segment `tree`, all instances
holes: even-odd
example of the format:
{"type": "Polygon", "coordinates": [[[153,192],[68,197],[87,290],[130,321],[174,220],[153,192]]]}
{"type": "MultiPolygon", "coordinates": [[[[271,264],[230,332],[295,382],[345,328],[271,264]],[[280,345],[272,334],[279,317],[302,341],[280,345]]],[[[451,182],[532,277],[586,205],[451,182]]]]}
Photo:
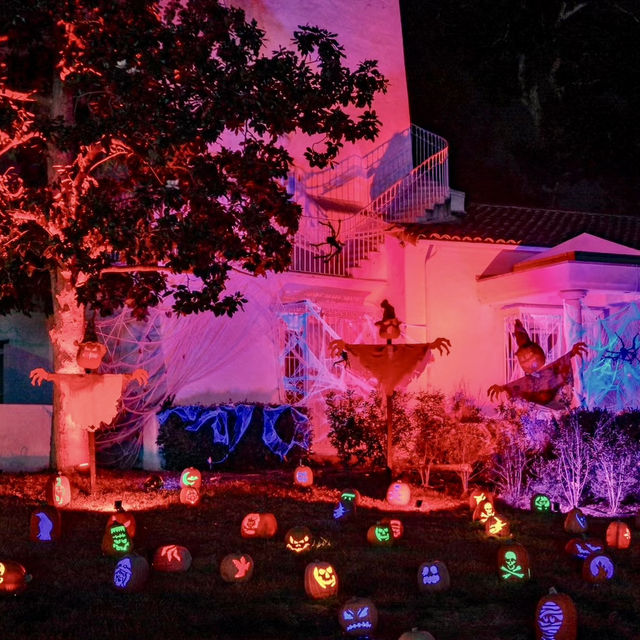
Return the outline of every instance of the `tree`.
{"type": "MultiPolygon", "coordinates": [[[[255,275],[286,269],[301,210],[283,186],[292,161],[281,141],[294,132],[310,136],[306,157],[312,166],[324,167],[334,159],[345,141],[376,138],[379,124],[371,101],[387,86],[374,61],[366,60],[352,70],[344,65],[344,51],[331,32],[305,25],[293,33],[292,47],[264,54],[264,32],[240,10],[221,5],[215,0],[172,0],[160,3],[144,0],[4,0],[0,14],[0,313],[45,311],[51,315],[50,335],[56,372],[76,372],[75,345],[82,340],[87,308],[106,315],[126,304],[139,319],[162,298],[172,294],[176,313],[210,312],[231,315],[245,303],[241,294],[224,291],[228,273],[233,267],[255,275]],[[172,273],[192,273],[203,282],[196,292],[169,279],[172,273]]],[[[54,394],[54,447],[58,469],[74,464],[73,443],[83,448],[84,437],[66,424],[63,397],[54,394]]]]}

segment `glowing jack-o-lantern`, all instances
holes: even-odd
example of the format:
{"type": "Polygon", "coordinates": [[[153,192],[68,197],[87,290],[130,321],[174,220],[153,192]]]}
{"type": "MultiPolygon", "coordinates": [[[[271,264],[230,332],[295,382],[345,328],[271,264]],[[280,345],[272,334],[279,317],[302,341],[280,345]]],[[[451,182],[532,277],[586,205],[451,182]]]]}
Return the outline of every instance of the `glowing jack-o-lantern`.
{"type": "Polygon", "coordinates": [[[608,526],[606,532],[606,542],[608,547],[619,549],[626,549],[630,547],[631,543],[631,531],[628,525],[621,521],[613,521],[608,526]]]}
{"type": "Polygon", "coordinates": [[[594,538],[580,538],[576,537],[569,540],[565,546],[565,552],[575,558],[584,559],[595,552],[604,551],[604,543],[598,539],[594,538]]]}
{"type": "Polygon", "coordinates": [[[587,531],[588,527],[587,516],[578,508],[573,508],[566,515],[564,523],[564,530],[569,533],[583,533],[587,531]]]}
{"type": "Polygon", "coordinates": [[[186,547],[178,545],[166,545],[157,549],[154,554],[152,565],[155,570],[163,572],[185,572],[190,568],[192,561],[192,555],[186,547]]]}
{"type": "Polygon", "coordinates": [[[306,465],[299,465],[294,471],[294,484],[303,487],[308,487],[313,485],[314,478],[312,469],[306,465]]]}
{"type": "Polygon", "coordinates": [[[596,552],[586,557],[583,563],[582,572],[583,579],[587,582],[596,584],[606,582],[610,580],[614,577],[615,571],[614,564],[611,558],[602,552],[596,552]]]}
{"type": "Polygon", "coordinates": [[[558,593],[555,589],[551,588],[548,595],[542,597],[538,602],[535,615],[536,640],[575,640],[577,636],[577,611],[572,599],[567,595],[558,593]]]}
{"type": "Polygon", "coordinates": [[[271,538],[277,533],[277,521],[273,513],[250,513],[245,516],[241,524],[241,536],[244,538],[271,538]]]}
{"type": "Polygon", "coordinates": [[[188,487],[184,487],[180,490],[179,499],[180,503],[187,506],[199,506],[201,499],[201,495],[198,489],[194,487],[190,487],[186,486],[188,487]]]}
{"type": "Polygon", "coordinates": [[[503,545],[498,549],[498,572],[501,579],[508,583],[517,583],[529,580],[531,576],[530,563],[528,553],[523,545],[514,542],[509,544],[503,545]]]}
{"type": "Polygon", "coordinates": [[[421,592],[426,592],[443,591],[449,588],[450,584],[450,576],[447,568],[444,562],[437,560],[423,562],[418,569],[417,577],[418,587],[421,592]]]}
{"type": "Polygon", "coordinates": [[[506,538],[510,537],[510,527],[508,521],[497,514],[488,518],[485,523],[485,533],[488,537],[499,538],[506,538]]]}
{"type": "Polygon", "coordinates": [[[341,608],[339,614],[339,622],[341,627],[346,634],[352,636],[369,636],[376,629],[378,620],[378,614],[377,609],[372,601],[367,598],[358,597],[348,600],[341,608]]]}
{"type": "Polygon", "coordinates": [[[70,505],[72,498],[70,481],[68,477],[61,474],[59,474],[49,479],[47,484],[47,488],[46,492],[47,496],[47,503],[56,507],[64,507],[70,505]]]}
{"type": "Polygon", "coordinates": [[[220,566],[220,573],[222,578],[225,582],[232,583],[245,582],[249,581],[253,574],[254,566],[254,561],[248,554],[232,553],[225,556],[222,560],[220,566]]]}
{"type": "Polygon", "coordinates": [[[404,506],[409,505],[411,498],[411,488],[408,483],[401,481],[394,481],[388,488],[386,495],[386,501],[390,504],[396,506],[404,506]]]}
{"type": "Polygon", "coordinates": [[[478,505],[486,500],[490,501],[493,505],[494,501],[493,494],[486,490],[481,488],[474,488],[469,495],[469,509],[473,512],[478,505]]]}
{"type": "Polygon", "coordinates": [[[391,529],[392,534],[394,541],[401,539],[404,534],[404,526],[401,520],[397,518],[385,518],[381,520],[381,524],[388,525],[391,529]]]}
{"type": "Polygon", "coordinates": [[[335,596],[338,592],[339,582],[337,573],[334,567],[330,563],[321,561],[315,561],[308,564],[305,569],[304,580],[305,590],[308,596],[314,599],[322,599],[335,596]]]}
{"type": "Polygon", "coordinates": [[[419,630],[417,627],[409,631],[405,632],[400,636],[398,640],[435,640],[434,636],[428,632],[423,630],[419,630]]]}
{"type": "Polygon", "coordinates": [[[22,565],[17,562],[9,560],[0,561],[0,595],[14,595],[24,591],[27,587],[28,583],[31,579],[31,575],[27,574],[26,570],[22,565]]]}
{"type": "Polygon", "coordinates": [[[105,555],[114,556],[122,556],[132,551],[133,547],[130,536],[128,535],[126,527],[122,524],[116,523],[108,527],[104,534],[102,542],[102,551],[105,555]]]}
{"type": "Polygon", "coordinates": [[[146,558],[140,555],[134,553],[130,553],[119,559],[114,570],[113,579],[113,585],[117,590],[131,592],[136,592],[141,590],[147,581],[150,571],[149,565],[146,558]]]}
{"type": "Polygon", "coordinates": [[[43,507],[32,512],[30,520],[30,540],[36,542],[49,542],[59,540],[61,533],[61,516],[59,511],[51,507],[43,507]]]}
{"type": "Polygon", "coordinates": [[[541,493],[537,493],[532,496],[531,501],[531,510],[540,513],[548,513],[551,511],[552,503],[550,498],[546,495],[541,493]]]}
{"type": "Polygon", "coordinates": [[[181,473],[180,478],[180,488],[190,487],[194,488],[198,491],[201,487],[202,481],[202,477],[201,473],[197,468],[193,467],[189,467],[184,469],[181,473]]]}
{"type": "Polygon", "coordinates": [[[394,540],[392,530],[390,525],[379,522],[369,528],[367,532],[367,541],[374,546],[393,546],[394,540]]]}
{"type": "Polygon", "coordinates": [[[484,525],[489,518],[495,516],[496,514],[494,506],[492,502],[488,500],[483,500],[485,501],[479,503],[475,509],[472,518],[473,522],[477,522],[484,525]]]}
{"type": "Polygon", "coordinates": [[[285,535],[285,545],[288,550],[294,553],[299,554],[307,552],[311,550],[313,543],[313,535],[310,529],[305,526],[297,526],[289,529],[285,535]]]}

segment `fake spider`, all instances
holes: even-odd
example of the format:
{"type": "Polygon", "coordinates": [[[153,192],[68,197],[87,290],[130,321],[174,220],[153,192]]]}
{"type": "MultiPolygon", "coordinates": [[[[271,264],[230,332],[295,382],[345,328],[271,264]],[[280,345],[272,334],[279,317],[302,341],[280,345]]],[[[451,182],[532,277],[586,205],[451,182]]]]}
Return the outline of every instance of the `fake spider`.
{"type": "Polygon", "coordinates": [[[341,226],[341,220],[338,221],[338,226],[337,231],[330,220],[325,221],[319,221],[320,224],[328,228],[331,233],[326,237],[324,242],[316,243],[311,243],[310,246],[317,247],[326,246],[329,248],[329,252],[314,256],[315,259],[321,259],[326,263],[341,253],[344,246],[344,243],[338,239],[341,226]]]}
{"type": "Polygon", "coordinates": [[[640,338],[640,334],[635,334],[631,346],[627,347],[621,337],[616,332],[616,335],[621,345],[619,350],[605,350],[602,356],[603,359],[609,359],[613,361],[622,361],[632,364],[634,360],[638,361],[640,363],[638,356],[638,352],[640,349],[640,344],[636,344],[636,340],[640,338]]]}

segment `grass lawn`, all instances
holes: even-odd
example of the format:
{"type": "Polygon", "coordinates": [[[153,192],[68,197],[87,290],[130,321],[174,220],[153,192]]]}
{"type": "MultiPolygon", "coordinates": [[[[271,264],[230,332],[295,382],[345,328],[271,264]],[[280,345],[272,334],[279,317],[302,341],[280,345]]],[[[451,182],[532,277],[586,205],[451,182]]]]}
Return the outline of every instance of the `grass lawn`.
{"type": "MultiPolygon", "coordinates": [[[[29,538],[29,516],[44,495],[45,474],[0,474],[0,560],[16,560],[25,566],[33,579],[22,594],[0,598],[0,639],[58,640],[115,639],[318,640],[343,638],[337,619],[340,606],[353,595],[371,598],[378,608],[379,625],[372,637],[378,640],[394,640],[414,626],[431,632],[437,640],[532,640],[535,636],[533,621],[537,601],[552,586],[572,597],[578,610],[578,640],[640,640],[640,531],[634,531],[631,549],[609,551],[616,565],[616,577],[600,587],[587,584],[581,579],[581,563],[563,552],[570,535],[563,531],[563,514],[538,515],[497,505],[498,511],[509,518],[514,538],[530,551],[533,579],[523,584],[507,584],[499,580],[496,555],[501,542],[486,538],[483,529],[472,523],[468,504],[448,494],[426,495],[423,509],[390,508],[382,499],[385,488],[364,476],[344,477],[321,473],[310,490],[292,486],[290,471],[240,476],[205,474],[203,502],[195,509],[178,504],[177,473],[162,472],[165,488],[145,494],[143,487],[145,472],[101,472],[95,496],[77,495],[71,507],[63,512],[63,538],[55,543],[32,542],[29,538]],[[155,549],[163,544],[181,544],[190,550],[194,562],[186,573],[160,573],[152,570],[145,589],[139,593],[117,592],[111,583],[116,559],[101,554],[102,536],[113,499],[122,499],[125,509],[137,511],[136,550],[150,559],[155,549]],[[340,594],[333,599],[313,601],[304,593],[304,567],[313,559],[331,561],[340,577],[340,594]],[[417,587],[417,569],[428,558],[445,561],[451,577],[451,589],[440,593],[422,594],[417,587]],[[256,563],[252,579],[245,584],[228,584],[220,577],[219,564],[224,555],[238,550],[250,554],[256,563]],[[401,517],[406,532],[393,548],[371,547],[366,540],[367,529],[382,517],[401,517]],[[251,540],[240,537],[240,521],[249,512],[273,512],[278,520],[278,532],[273,539],[251,540]],[[295,556],[284,548],[284,533],[293,525],[306,525],[325,542],[308,555],[295,556]],[[331,515],[342,488],[357,487],[364,497],[354,522],[337,527],[331,515]]],[[[590,518],[590,534],[603,539],[609,519],[590,518]]]]}

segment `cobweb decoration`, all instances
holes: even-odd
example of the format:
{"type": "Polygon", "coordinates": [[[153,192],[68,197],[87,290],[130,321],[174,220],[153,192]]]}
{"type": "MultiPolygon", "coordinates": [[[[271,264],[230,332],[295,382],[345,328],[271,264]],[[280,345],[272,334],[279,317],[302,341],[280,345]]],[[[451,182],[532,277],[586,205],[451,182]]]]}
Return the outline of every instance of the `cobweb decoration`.
{"type": "Polygon", "coordinates": [[[601,318],[585,326],[586,332],[585,337],[590,349],[590,357],[582,367],[582,381],[585,405],[590,409],[598,407],[617,412],[627,409],[640,407],[640,310],[635,303],[631,303],[605,318],[601,318]]]}

